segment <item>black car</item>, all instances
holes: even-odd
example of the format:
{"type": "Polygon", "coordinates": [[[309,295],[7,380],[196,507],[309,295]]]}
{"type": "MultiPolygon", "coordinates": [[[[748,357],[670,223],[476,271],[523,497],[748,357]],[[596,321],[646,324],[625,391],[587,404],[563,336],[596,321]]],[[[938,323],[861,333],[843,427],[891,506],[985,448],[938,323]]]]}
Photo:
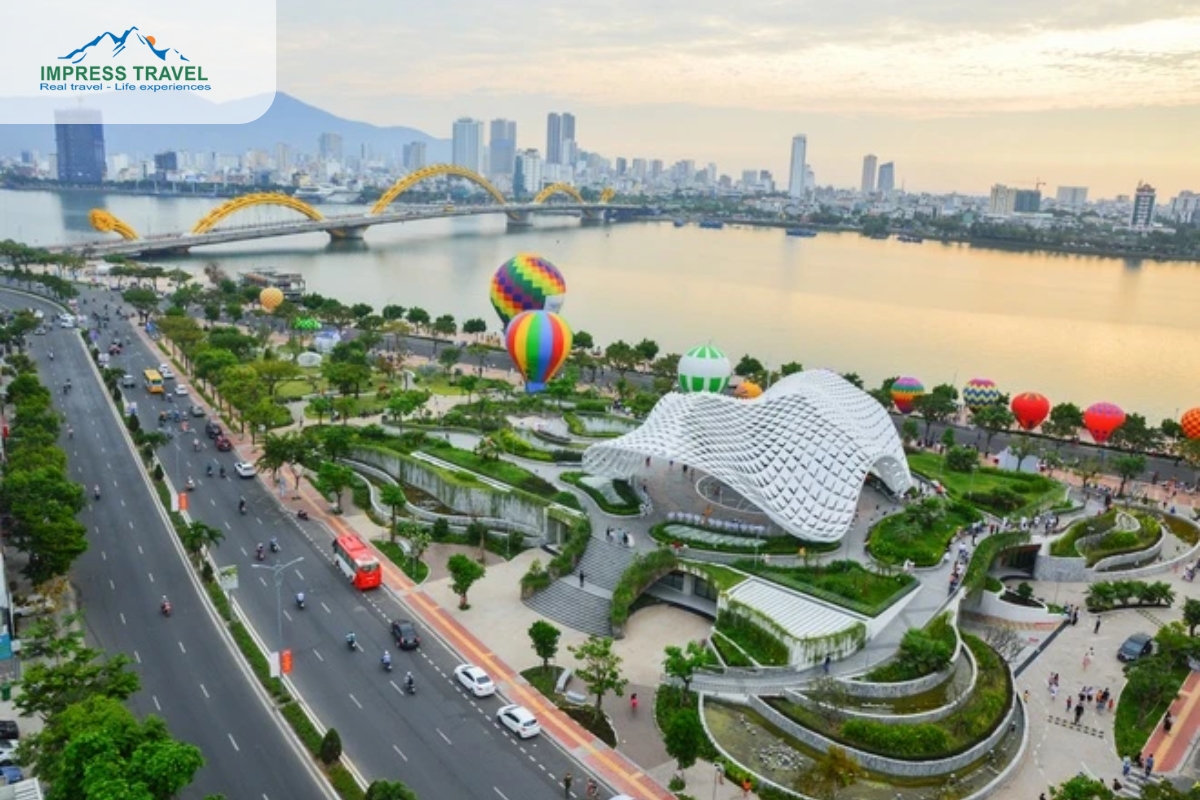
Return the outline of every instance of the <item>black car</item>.
{"type": "Polygon", "coordinates": [[[20,738],[18,723],[12,720],[0,720],[0,740],[16,740],[20,738]]]}
{"type": "Polygon", "coordinates": [[[222,435],[222,431],[220,425],[213,421],[209,421],[205,427],[206,436],[211,439],[216,439],[222,435]]]}
{"type": "Polygon", "coordinates": [[[417,649],[420,643],[420,639],[415,627],[412,622],[405,620],[401,620],[392,622],[391,630],[398,648],[402,650],[410,650],[417,649]]]}
{"type": "Polygon", "coordinates": [[[1149,634],[1137,633],[1130,636],[1122,645],[1117,654],[1118,659],[1123,662],[1133,662],[1153,653],[1153,639],[1149,634]]]}

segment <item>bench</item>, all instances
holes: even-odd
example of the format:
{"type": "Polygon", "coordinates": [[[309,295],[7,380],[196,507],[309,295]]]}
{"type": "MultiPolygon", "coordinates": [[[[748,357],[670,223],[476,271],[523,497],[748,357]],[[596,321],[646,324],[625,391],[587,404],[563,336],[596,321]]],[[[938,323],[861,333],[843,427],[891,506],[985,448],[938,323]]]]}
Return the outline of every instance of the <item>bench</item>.
{"type": "Polygon", "coordinates": [[[565,669],[560,675],[555,684],[555,694],[562,694],[565,690],[573,674],[573,670],[569,669],[565,669]]]}

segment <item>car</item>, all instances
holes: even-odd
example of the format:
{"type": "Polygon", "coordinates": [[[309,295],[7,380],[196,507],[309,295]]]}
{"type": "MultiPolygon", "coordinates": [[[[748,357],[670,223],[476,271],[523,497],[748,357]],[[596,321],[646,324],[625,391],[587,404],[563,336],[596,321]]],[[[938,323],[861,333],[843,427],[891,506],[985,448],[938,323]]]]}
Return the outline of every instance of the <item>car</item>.
{"type": "Polygon", "coordinates": [[[239,477],[244,478],[254,478],[257,472],[255,465],[248,462],[238,462],[234,464],[234,470],[239,477]]]}
{"type": "Polygon", "coordinates": [[[483,697],[493,695],[496,690],[494,682],[481,668],[470,664],[465,664],[455,667],[454,674],[459,683],[476,697],[483,697]]]}
{"type": "Polygon", "coordinates": [[[397,620],[392,622],[391,629],[397,647],[402,650],[410,650],[417,649],[420,644],[420,638],[414,625],[411,621],[403,620],[397,620]]]}
{"type": "Polygon", "coordinates": [[[189,413],[192,417],[197,418],[201,418],[206,416],[205,410],[200,405],[192,404],[189,409],[189,413]]]}
{"type": "Polygon", "coordinates": [[[35,335],[44,335],[48,332],[44,326],[38,326],[35,330],[35,335]]]}
{"type": "Polygon", "coordinates": [[[222,430],[219,424],[214,421],[209,421],[205,427],[206,436],[211,439],[215,439],[222,436],[222,430]]]}
{"type": "Polygon", "coordinates": [[[125,388],[131,388],[137,386],[137,379],[131,374],[128,373],[123,375],[120,381],[120,385],[125,388]]]}
{"type": "Polygon", "coordinates": [[[511,704],[500,708],[497,714],[497,721],[522,739],[532,738],[540,733],[540,725],[532,713],[520,705],[511,704]]]}
{"type": "Polygon", "coordinates": [[[220,435],[215,438],[214,443],[217,450],[221,452],[227,452],[232,450],[232,441],[226,436],[220,435]]]}
{"type": "Polygon", "coordinates": [[[188,390],[186,385],[180,384],[175,387],[174,394],[178,396],[188,396],[188,390]]]}
{"type": "Polygon", "coordinates": [[[1117,658],[1123,662],[1133,662],[1153,652],[1153,639],[1149,634],[1137,633],[1127,638],[1118,651],[1117,658]]]}
{"type": "Polygon", "coordinates": [[[175,379],[175,375],[168,364],[163,364],[159,366],[158,371],[164,380],[171,380],[175,379]]]}
{"type": "Polygon", "coordinates": [[[6,765],[7,766],[0,766],[0,776],[2,776],[6,785],[18,783],[24,780],[24,776],[22,771],[19,767],[6,765]]]}
{"type": "Polygon", "coordinates": [[[0,740],[10,741],[20,739],[20,734],[19,727],[17,722],[13,720],[0,720],[0,740]]]}

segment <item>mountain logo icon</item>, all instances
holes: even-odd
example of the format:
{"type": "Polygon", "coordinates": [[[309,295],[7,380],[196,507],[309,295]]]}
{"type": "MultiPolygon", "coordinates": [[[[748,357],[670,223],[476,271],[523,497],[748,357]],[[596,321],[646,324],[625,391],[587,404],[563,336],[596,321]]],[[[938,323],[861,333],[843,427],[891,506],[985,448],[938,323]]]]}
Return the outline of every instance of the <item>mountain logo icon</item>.
{"type": "Polygon", "coordinates": [[[120,35],[107,31],[97,36],[89,42],[58,58],[74,64],[82,63],[90,57],[95,61],[106,57],[115,60],[131,54],[146,57],[147,51],[161,62],[170,63],[188,62],[187,58],[174,48],[157,47],[157,37],[141,33],[135,25],[126,30],[120,35]]]}

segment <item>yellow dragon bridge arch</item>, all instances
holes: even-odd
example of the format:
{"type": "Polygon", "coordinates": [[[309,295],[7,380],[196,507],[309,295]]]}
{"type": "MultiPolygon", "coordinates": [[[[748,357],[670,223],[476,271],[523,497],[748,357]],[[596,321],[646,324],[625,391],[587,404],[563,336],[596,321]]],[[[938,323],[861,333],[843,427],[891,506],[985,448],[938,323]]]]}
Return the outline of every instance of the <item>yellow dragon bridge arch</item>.
{"type": "Polygon", "coordinates": [[[549,185],[542,189],[532,200],[532,204],[542,204],[552,197],[559,194],[566,195],[582,205],[587,203],[575,187],[562,182],[549,185]]]}
{"type": "Polygon", "coordinates": [[[104,233],[118,233],[125,241],[132,241],[139,238],[135,230],[125,222],[106,210],[94,207],[88,214],[89,221],[95,230],[104,233]]]}
{"type": "Polygon", "coordinates": [[[196,223],[191,232],[195,235],[208,233],[219,223],[227,217],[250,207],[267,205],[284,207],[297,211],[313,221],[324,220],[323,216],[317,209],[305,202],[283,193],[253,193],[232,199],[215,208],[196,223]]]}
{"type": "Polygon", "coordinates": [[[412,173],[397,181],[385,192],[371,209],[370,215],[382,214],[396,198],[419,183],[432,178],[449,175],[463,178],[482,188],[500,205],[507,205],[507,200],[499,189],[478,173],[460,166],[445,163],[427,166],[412,173]]]}

